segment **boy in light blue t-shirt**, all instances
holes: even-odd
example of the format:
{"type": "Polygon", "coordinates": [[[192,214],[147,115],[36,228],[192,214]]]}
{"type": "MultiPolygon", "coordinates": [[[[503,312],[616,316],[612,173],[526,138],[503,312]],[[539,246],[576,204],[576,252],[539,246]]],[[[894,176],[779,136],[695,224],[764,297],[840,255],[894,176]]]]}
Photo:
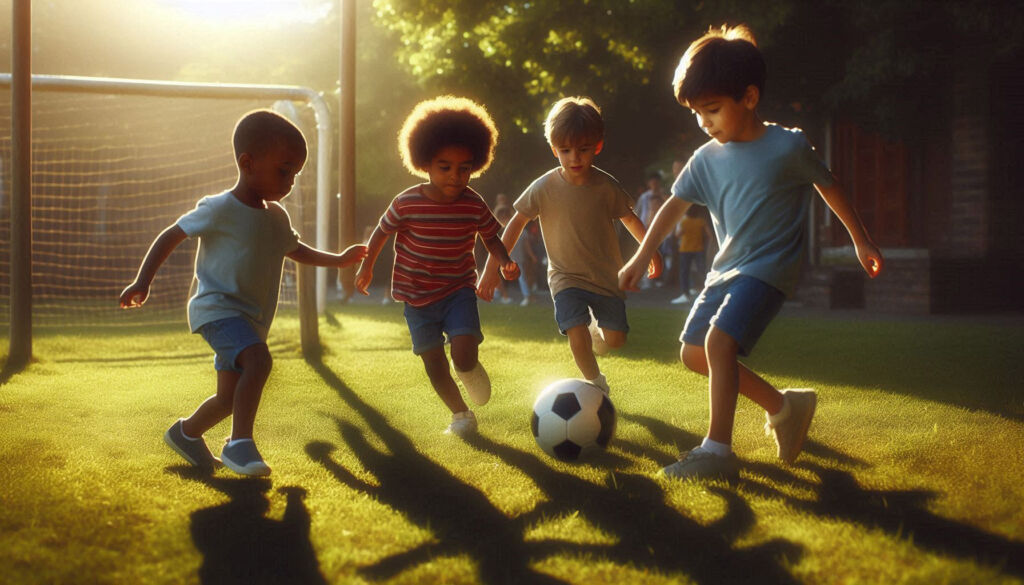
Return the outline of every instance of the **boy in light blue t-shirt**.
{"type": "Polygon", "coordinates": [[[812,185],[850,233],[859,261],[872,279],[882,270],[882,257],[832,174],[815,153],[801,131],[763,122],[756,111],[765,80],[765,63],[747,27],[715,29],[692,43],[682,58],[673,85],[678,102],[692,110],[711,140],[696,151],[674,183],[671,197],[658,212],[639,250],[620,271],[620,288],[634,290],[657,246],[694,202],[708,207],[719,247],[700,297],[695,301],[681,335],[681,360],[691,370],[709,377],[711,410],[708,434],[701,445],[681,455],[679,461],[662,469],[667,477],[737,477],[739,466],[730,444],[738,395],[743,394],[766,410],[766,430],[774,434],[781,460],[792,463],[802,448],[816,405],[816,393],[808,389],[779,391],[736,359],[748,354],[797,284],[805,239],[812,185]]]}
{"type": "Polygon", "coordinates": [[[191,331],[202,335],[214,350],[217,375],[217,392],[205,400],[190,417],[176,421],[164,434],[165,443],[194,466],[213,467],[222,463],[239,474],[262,476],[271,472],[253,442],[253,427],[261,395],[273,364],[266,340],[276,310],[284,257],[309,265],[343,267],[358,263],[367,253],[364,245],[355,245],[338,254],[317,250],[299,241],[298,235],[291,227],[289,216],[279,201],[290,193],[295,176],[303,167],[307,154],[306,142],[300,130],[283,117],[269,110],[255,110],[243,116],[234,128],[233,145],[238,171],[237,183],[229,191],[201,198],[194,208],[160,233],[149,248],[135,279],[120,295],[121,308],[141,307],[147,299],[155,273],[176,247],[189,237],[200,238],[194,272],[199,285],[187,308],[191,331]],[[232,416],[232,433],[219,459],[215,458],[204,441],[202,434],[227,417],[232,416]]]}

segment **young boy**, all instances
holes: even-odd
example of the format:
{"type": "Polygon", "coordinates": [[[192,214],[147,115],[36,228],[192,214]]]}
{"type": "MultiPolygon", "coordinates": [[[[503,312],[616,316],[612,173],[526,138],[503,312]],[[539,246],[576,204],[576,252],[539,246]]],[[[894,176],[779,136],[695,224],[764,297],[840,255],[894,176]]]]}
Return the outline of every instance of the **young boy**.
{"type": "Polygon", "coordinates": [[[427,182],[411,187],[395,197],[367,242],[368,252],[356,276],[356,289],[365,295],[372,280],[375,261],[391,234],[395,234],[395,259],[392,278],[392,298],[405,303],[404,314],[412,337],[413,353],[421,357],[433,388],[452,413],[452,421],[445,432],[463,437],[477,431],[477,419],[464,401],[450,372],[444,346],[446,334],[450,342],[452,363],[471,400],[483,406],[492,394],[489,377],[478,359],[478,345],[483,339],[475,297],[476,273],[474,246],[478,233],[491,255],[499,257],[505,279],[516,279],[520,272],[497,235],[500,226],[481,196],[467,186],[470,179],[483,173],[491,163],[498,132],[485,108],[468,99],[444,96],[418,103],[399,132],[399,147],[405,167],[412,173],[426,178],[427,182]]]}
{"type": "Polygon", "coordinates": [[[360,261],[366,254],[364,245],[351,246],[339,255],[321,251],[301,243],[283,206],[279,203],[291,190],[294,178],[303,166],[308,152],[302,132],[285,118],[267,109],[246,113],[234,127],[233,145],[238,171],[237,183],[230,190],[202,198],[195,207],[158,235],[146,255],[134,281],[120,295],[121,308],[140,307],[146,301],[154,275],[173,250],[188,237],[200,238],[194,272],[199,285],[187,308],[191,332],[201,334],[215,351],[217,393],[205,400],[189,418],[176,421],[164,435],[165,442],[192,465],[212,467],[221,462],[239,474],[261,476],[271,472],[253,442],[253,426],[261,395],[273,363],[265,340],[275,314],[284,258],[318,266],[346,267],[360,261]],[[206,445],[202,434],[230,415],[233,430],[218,462],[206,445]]]}
{"type": "MultiPolygon", "coordinates": [[[[548,280],[555,307],[555,319],[562,334],[567,336],[574,360],[584,378],[608,393],[609,386],[593,354],[602,355],[625,344],[628,330],[623,291],[618,288],[617,273],[623,263],[613,220],[620,220],[638,242],[644,238],[645,228],[631,208],[629,196],[612,176],[593,166],[594,157],[602,150],[604,126],[600,111],[593,101],[584,97],[569,97],[558,101],[551,109],[545,123],[545,135],[560,165],[534,181],[513,204],[516,212],[506,227],[502,240],[507,248],[513,248],[528,221],[538,216],[549,261],[548,280]]],[[[479,289],[482,298],[490,301],[498,281],[497,267],[491,257],[487,261],[479,289]]],[[[657,277],[661,271],[661,257],[655,253],[648,263],[650,276],[657,277]]]]}
{"type": "Polygon", "coordinates": [[[640,249],[620,272],[620,287],[633,290],[652,252],[692,203],[707,205],[720,247],[700,297],[694,303],[681,335],[681,359],[688,369],[710,377],[710,421],[708,434],[700,446],[681,455],[680,460],[662,470],[670,478],[737,477],[739,466],[730,446],[738,393],[745,395],[766,410],[766,430],[774,433],[780,459],[790,464],[800,453],[816,406],[814,390],[778,390],[736,360],[738,355],[746,356],[795,287],[803,253],[812,184],[850,233],[860,262],[871,278],[879,275],[883,258],[835,179],[800,131],[761,122],[756,109],[763,90],[766,65],[748,29],[742,26],[710,32],[691,44],[680,62],[673,85],[678,102],[693,111],[699,124],[712,139],[696,151],[674,183],[671,197],[657,215],[640,249]]]}

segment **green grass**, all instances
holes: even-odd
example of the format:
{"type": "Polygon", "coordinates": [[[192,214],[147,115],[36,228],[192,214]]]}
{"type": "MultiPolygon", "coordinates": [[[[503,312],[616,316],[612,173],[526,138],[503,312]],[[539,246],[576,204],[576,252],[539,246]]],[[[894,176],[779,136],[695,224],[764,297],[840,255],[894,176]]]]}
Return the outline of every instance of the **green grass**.
{"type": "MultiPolygon", "coordinates": [[[[620,414],[616,439],[608,452],[582,465],[563,464],[544,456],[534,444],[527,421],[534,395],[550,380],[577,375],[547,307],[481,306],[486,338],[480,353],[496,388],[490,404],[477,409],[482,436],[467,443],[441,434],[450,417],[430,388],[420,361],[413,356],[399,306],[336,306],[320,326],[327,353],[318,364],[302,360],[294,315],[280,315],[269,343],[276,360],[257,422],[257,439],[274,472],[269,480],[245,480],[221,469],[210,477],[192,472],[161,441],[163,430],[213,391],[212,357],[202,340],[179,326],[121,331],[45,330],[35,338],[36,362],[0,387],[0,579],[5,583],[703,583],[1018,583],[1024,581],[1024,399],[1022,395],[1024,331],[1018,326],[953,322],[873,322],[779,317],[748,363],[779,387],[817,387],[821,397],[806,450],[794,467],[777,463],[758,408],[741,399],[733,444],[743,463],[738,484],[665,481],[654,473],[701,439],[707,424],[706,380],[686,372],[676,359],[682,311],[631,307],[632,336],[625,350],[601,360],[620,414]],[[248,568],[258,579],[231,574],[248,568]]],[[[226,423],[206,435],[215,448],[229,431],[226,423]]]]}

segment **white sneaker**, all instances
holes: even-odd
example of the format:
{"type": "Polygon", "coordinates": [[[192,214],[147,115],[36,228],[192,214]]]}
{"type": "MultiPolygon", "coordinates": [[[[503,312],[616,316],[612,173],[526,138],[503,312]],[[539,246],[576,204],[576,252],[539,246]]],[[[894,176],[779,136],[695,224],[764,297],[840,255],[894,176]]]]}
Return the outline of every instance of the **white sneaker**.
{"type": "Polygon", "coordinates": [[[589,332],[592,338],[592,350],[595,355],[602,356],[610,352],[610,348],[605,340],[595,318],[593,318],[588,326],[589,332]]]}
{"type": "Polygon", "coordinates": [[[468,396],[476,405],[483,405],[487,403],[491,394],[491,384],[488,374],[481,364],[479,362],[470,370],[465,372],[455,369],[456,373],[466,390],[468,396]]]}
{"type": "Polygon", "coordinates": [[[474,414],[471,410],[462,412],[454,413],[452,417],[452,421],[445,431],[445,434],[452,434],[461,437],[465,437],[477,432],[478,428],[477,421],[474,414]]]}
{"type": "Polygon", "coordinates": [[[528,296],[523,298],[521,302],[520,301],[519,306],[524,307],[528,306],[531,304],[531,300],[528,296]]]}
{"type": "Polygon", "coordinates": [[[669,302],[672,304],[681,304],[690,302],[690,298],[686,293],[682,293],[682,294],[669,302]]]}
{"type": "Polygon", "coordinates": [[[588,380],[589,383],[599,388],[606,396],[610,396],[610,388],[607,382],[606,378],[604,374],[600,374],[598,377],[592,380],[588,380]]]}

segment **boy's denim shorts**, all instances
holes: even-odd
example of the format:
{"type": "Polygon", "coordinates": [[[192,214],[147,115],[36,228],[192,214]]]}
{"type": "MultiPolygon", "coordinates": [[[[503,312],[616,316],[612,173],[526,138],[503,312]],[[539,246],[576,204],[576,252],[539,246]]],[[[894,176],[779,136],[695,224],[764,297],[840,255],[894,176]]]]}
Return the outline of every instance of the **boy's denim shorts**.
{"type": "Polygon", "coordinates": [[[454,336],[473,335],[479,344],[484,339],[481,329],[476,297],[474,288],[466,287],[458,290],[446,297],[423,307],[413,307],[407,303],[403,313],[410,331],[414,354],[419,355],[444,344],[445,340],[443,334],[447,334],[449,342],[454,336]]]}
{"type": "Polygon", "coordinates": [[[780,310],[785,300],[785,295],[781,291],[754,277],[741,275],[724,283],[704,289],[694,303],[680,336],[680,342],[697,346],[704,346],[706,337],[712,325],[723,331],[736,341],[741,355],[749,355],[757,341],[780,310]]]}
{"type": "Polygon", "coordinates": [[[257,344],[265,343],[248,320],[242,317],[229,317],[207,323],[201,326],[198,331],[215,352],[214,366],[216,371],[243,371],[236,365],[236,359],[241,352],[248,347],[257,344]]]}
{"type": "Polygon", "coordinates": [[[555,319],[560,331],[564,336],[570,328],[580,325],[588,325],[591,321],[590,313],[592,309],[599,328],[625,332],[629,331],[624,300],[618,297],[603,295],[579,288],[573,287],[558,292],[554,297],[554,305],[555,319]]]}

